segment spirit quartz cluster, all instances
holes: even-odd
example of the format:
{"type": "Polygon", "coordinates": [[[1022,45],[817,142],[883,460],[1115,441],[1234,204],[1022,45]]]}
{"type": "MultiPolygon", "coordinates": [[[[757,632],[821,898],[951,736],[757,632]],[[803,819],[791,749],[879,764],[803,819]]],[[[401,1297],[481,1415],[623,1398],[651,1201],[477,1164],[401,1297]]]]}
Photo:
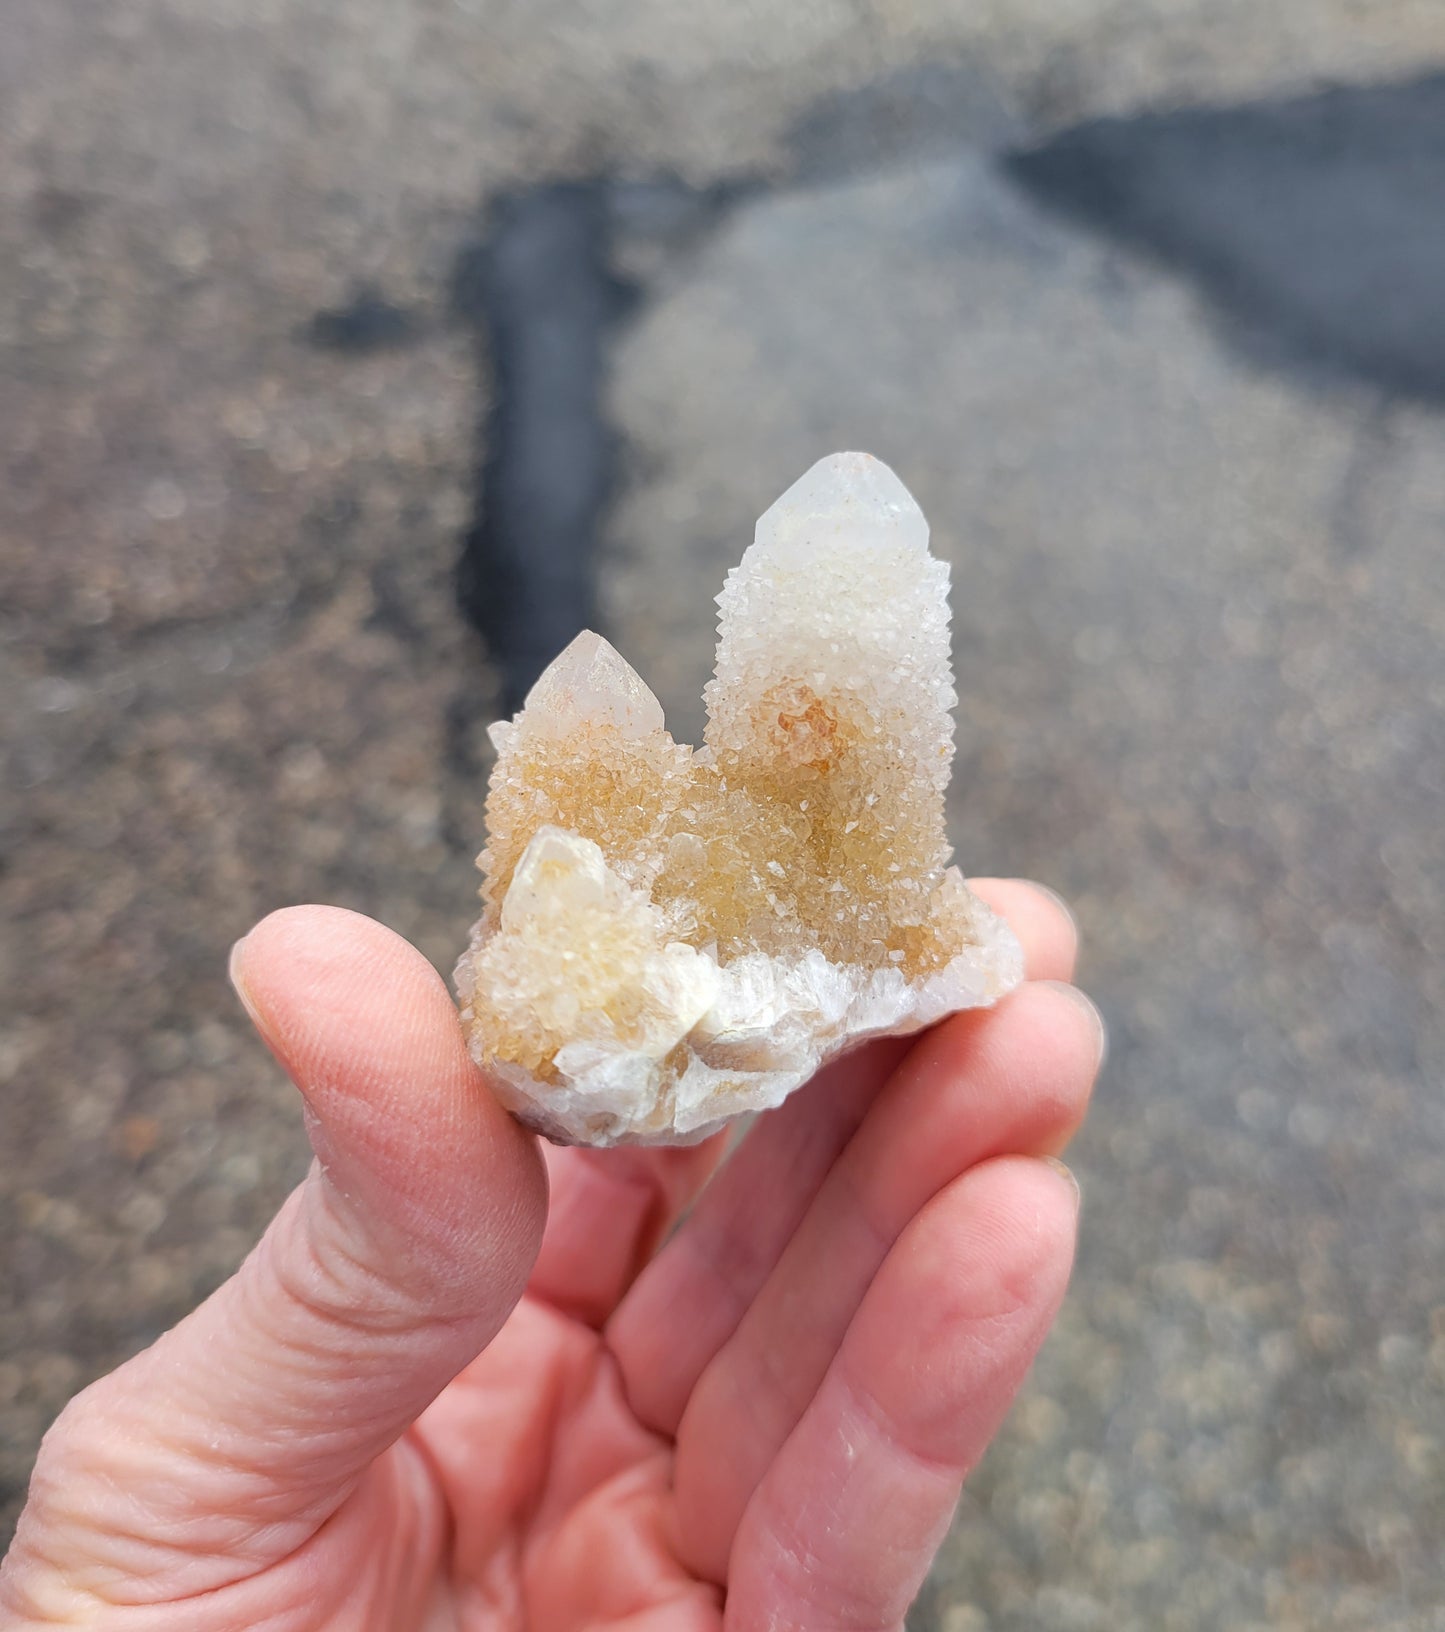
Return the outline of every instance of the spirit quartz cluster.
{"type": "Polygon", "coordinates": [[[927,521],[890,468],[865,454],[837,454],[816,464],[767,511],[721,594],[716,676],[707,686],[705,746],[696,751],[671,739],[658,701],[622,657],[596,634],[582,633],[541,676],[516,718],[491,728],[498,755],[488,797],[482,916],[456,974],[469,1046],[507,1105],[527,1124],[561,1143],[691,1143],[738,1115],[775,1106],[831,1056],[871,1036],[915,1032],[950,1012],[994,1001],[1022,978],[1018,942],[948,863],[943,806],[953,750],[946,565],[929,555],[927,521]]]}

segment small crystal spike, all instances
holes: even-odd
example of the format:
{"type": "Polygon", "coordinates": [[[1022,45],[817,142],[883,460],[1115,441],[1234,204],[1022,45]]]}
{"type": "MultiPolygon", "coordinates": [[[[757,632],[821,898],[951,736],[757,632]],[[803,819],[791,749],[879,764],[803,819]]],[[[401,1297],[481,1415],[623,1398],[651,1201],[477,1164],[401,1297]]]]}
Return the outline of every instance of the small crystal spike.
{"type": "Polygon", "coordinates": [[[664,715],[660,703],[635,670],[602,636],[585,629],[558,655],[537,680],[525,700],[523,712],[528,725],[562,735],[583,721],[613,725],[627,738],[640,738],[664,728],[664,715]]]}

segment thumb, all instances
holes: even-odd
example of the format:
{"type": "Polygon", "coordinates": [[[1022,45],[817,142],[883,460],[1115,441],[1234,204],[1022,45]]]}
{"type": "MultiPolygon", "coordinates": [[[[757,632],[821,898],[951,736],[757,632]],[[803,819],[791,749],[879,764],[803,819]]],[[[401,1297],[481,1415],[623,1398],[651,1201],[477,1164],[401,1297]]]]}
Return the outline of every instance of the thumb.
{"type": "Polygon", "coordinates": [[[49,1556],[75,1556],[57,1526],[94,1557],[84,1537],[101,1537],[98,1573],[127,1555],[119,1531],[145,1544],[152,1571],[173,1537],[182,1537],[192,1578],[199,1552],[252,1571],[291,1551],[339,1505],[368,1466],[497,1332],[520,1295],[541,1241],[547,1186],[537,1146],[500,1108],[465,1051],[454,1008],[440,979],[416,950],[377,923],[343,910],[302,906],[267,917],[233,952],[232,979],[256,1025],[303,1095],[316,1162],[236,1276],[156,1345],[73,1401],[47,1440],[16,1549],[39,1530],[49,1556]]]}

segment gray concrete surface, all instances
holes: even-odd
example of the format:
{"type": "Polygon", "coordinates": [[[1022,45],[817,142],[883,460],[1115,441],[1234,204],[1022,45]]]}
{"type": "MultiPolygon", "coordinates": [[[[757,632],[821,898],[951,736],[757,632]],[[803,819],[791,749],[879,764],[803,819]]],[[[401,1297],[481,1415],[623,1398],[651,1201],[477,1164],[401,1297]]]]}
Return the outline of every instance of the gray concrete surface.
{"type": "MultiPolygon", "coordinates": [[[[1360,370],[1313,368],[1308,345],[1260,346],[1270,308],[1228,300],[1192,239],[1125,230],[1117,212],[1053,213],[1000,158],[1107,114],[1137,141],[1139,109],[1194,103],[1237,132],[1239,106],[1290,107],[1325,76],[1378,88],[1387,129],[1404,120],[1391,87],[1445,64],[1445,20],[1432,4],[1187,3],[937,5],[739,6],[697,17],[667,6],[383,4],[10,0],[0,58],[0,843],[0,1119],[0,1484],[12,1515],[41,1429],[73,1389],[153,1336],[231,1269],[302,1167],[296,1108],[224,989],[224,951],[261,911],[292,899],[332,899],[378,914],[448,968],[469,922],[488,721],[502,678],[458,612],[453,579],[493,389],[473,331],[450,315],[455,267],[496,193],[571,174],[745,185],[673,230],[621,209],[614,252],[642,295],[611,341],[606,407],[618,455],[598,587],[615,638],[693,730],[716,589],[761,506],[818,453],[859,444],[891,460],[922,499],[954,568],[961,745],[953,820],[962,864],[1045,877],[1075,898],[1114,1049],[1094,1117],[1076,1151],[1087,1203],[1079,1275],[1063,1321],[1008,1429],[974,1482],[915,1622],[930,1631],[1445,1627],[1445,1136],[1439,811],[1445,791],[1445,431],[1438,411],[1360,370]],[[335,322],[363,289],[403,319],[335,322]]],[[[1258,295],[1260,198],[1225,217],[1189,215],[1188,164],[1165,188],[1258,295]]],[[[1341,207],[1327,142],[1293,157],[1319,220],[1341,207]]],[[[1392,187],[1439,174],[1428,129],[1375,173],[1392,187]]],[[[1137,199],[1158,182],[1094,142],[1088,160],[1137,199]]],[[[1398,251],[1429,316],[1429,243],[1406,229],[1398,251]]]]}

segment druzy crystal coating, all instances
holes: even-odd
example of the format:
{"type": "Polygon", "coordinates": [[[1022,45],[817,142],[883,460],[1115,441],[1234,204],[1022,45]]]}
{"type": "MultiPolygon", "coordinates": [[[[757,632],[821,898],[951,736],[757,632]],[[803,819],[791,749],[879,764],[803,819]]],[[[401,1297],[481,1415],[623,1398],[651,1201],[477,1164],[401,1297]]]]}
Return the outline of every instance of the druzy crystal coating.
{"type": "Polygon", "coordinates": [[[505,1103],[528,1125],[563,1143],[691,1143],[745,1113],[774,1107],[830,1057],[872,1036],[915,1032],[952,1011],[994,1002],[1022,978],[1018,942],[950,864],[943,809],[953,749],[947,565],[928,554],[928,523],[892,470],[867,454],[841,453],[818,462],[767,511],[721,594],[716,674],[703,693],[709,718],[700,750],[673,742],[656,698],[621,656],[595,633],[580,634],[539,679],[516,718],[491,728],[497,755],[488,797],[482,916],[456,974],[468,1044],[505,1103]]]}

